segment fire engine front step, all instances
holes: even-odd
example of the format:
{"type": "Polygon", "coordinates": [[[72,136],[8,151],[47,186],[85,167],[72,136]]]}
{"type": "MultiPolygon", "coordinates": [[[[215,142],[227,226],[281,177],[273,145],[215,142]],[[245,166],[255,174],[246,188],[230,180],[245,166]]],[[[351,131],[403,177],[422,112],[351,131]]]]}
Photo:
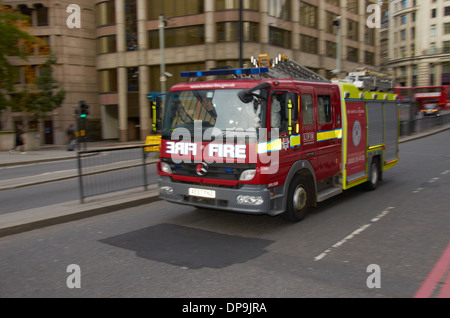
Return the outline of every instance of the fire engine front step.
{"type": "Polygon", "coordinates": [[[343,189],[339,187],[331,187],[320,191],[317,195],[317,202],[322,202],[326,200],[343,192],[343,189]]]}

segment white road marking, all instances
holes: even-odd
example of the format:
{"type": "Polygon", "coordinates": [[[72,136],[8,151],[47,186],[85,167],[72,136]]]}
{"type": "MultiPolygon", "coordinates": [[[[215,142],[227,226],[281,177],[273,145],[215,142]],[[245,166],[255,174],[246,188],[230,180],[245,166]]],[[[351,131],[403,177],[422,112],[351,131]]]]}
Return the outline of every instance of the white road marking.
{"type": "Polygon", "coordinates": [[[386,209],[374,218],[372,219],[370,224],[366,224],[362,226],[347,236],[342,240],[336,243],[330,248],[326,250],[319,255],[314,258],[315,261],[319,261],[323,259],[329,253],[335,249],[342,246],[344,244],[355,237],[357,235],[361,233],[371,226],[374,223],[378,221],[385,216],[391,212],[391,210],[395,208],[396,207],[389,207],[386,209]]]}

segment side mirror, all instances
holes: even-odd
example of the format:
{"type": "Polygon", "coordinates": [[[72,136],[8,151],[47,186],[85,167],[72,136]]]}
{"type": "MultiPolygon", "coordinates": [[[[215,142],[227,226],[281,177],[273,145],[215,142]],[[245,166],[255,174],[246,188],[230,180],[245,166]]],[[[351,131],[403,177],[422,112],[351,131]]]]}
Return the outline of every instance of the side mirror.
{"type": "Polygon", "coordinates": [[[244,103],[249,103],[253,101],[254,91],[271,88],[271,84],[267,82],[263,82],[265,83],[261,83],[250,89],[244,90],[239,92],[238,95],[239,99],[244,103]]]}

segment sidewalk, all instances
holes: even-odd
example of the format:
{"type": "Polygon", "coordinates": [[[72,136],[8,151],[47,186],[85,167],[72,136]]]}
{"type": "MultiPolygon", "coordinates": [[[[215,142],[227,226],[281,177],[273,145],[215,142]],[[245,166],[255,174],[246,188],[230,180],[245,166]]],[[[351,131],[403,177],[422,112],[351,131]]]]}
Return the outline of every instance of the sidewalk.
{"type": "MultiPolygon", "coordinates": [[[[140,188],[93,197],[85,198],[85,203],[81,204],[78,200],[54,205],[0,215],[0,237],[19,233],[62,223],[68,222],[101,214],[117,211],[122,209],[149,203],[158,200],[158,189],[157,185],[151,185],[146,192],[140,188]]],[[[76,152],[69,152],[63,147],[47,147],[38,151],[34,151],[23,154],[10,154],[6,151],[0,152],[0,168],[33,163],[44,162],[49,162],[58,160],[73,159],[76,157],[76,152]]],[[[144,145],[144,143],[133,143],[98,142],[88,144],[87,150],[103,148],[122,147],[134,145],[144,145]]],[[[400,138],[401,143],[424,137],[450,129],[450,125],[446,125],[436,129],[400,138]]],[[[56,176],[52,176],[54,182],[56,176]]],[[[2,185],[0,181],[0,191],[2,185]]]]}

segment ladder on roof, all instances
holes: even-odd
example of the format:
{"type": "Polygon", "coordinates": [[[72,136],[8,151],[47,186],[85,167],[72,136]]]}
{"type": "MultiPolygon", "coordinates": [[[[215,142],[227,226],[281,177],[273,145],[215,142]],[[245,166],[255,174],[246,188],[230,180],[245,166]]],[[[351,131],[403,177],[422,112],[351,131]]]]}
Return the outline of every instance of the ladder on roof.
{"type": "Polygon", "coordinates": [[[351,83],[361,90],[372,91],[377,91],[384,92],[393,91],[395,86],[395,82],[390,74],[370,69],[370,68],[362,67],[364,68],[359,68],[354,72],[350,72],[347,77],[343,80],[344,82],[351,83]]]}
{"type": "Polygon", "coordinates": [[[326,82],[331,82],[318,74],[298,63],[288,58],[284,55],[280,55],[271,62],[267,54],[262,54],[257,58],[251,57],[252,64],[256,67],[268,67],[269,71],[267,76],[270,78],[289,78],[309,80],[319,81],[326,82]]]}

